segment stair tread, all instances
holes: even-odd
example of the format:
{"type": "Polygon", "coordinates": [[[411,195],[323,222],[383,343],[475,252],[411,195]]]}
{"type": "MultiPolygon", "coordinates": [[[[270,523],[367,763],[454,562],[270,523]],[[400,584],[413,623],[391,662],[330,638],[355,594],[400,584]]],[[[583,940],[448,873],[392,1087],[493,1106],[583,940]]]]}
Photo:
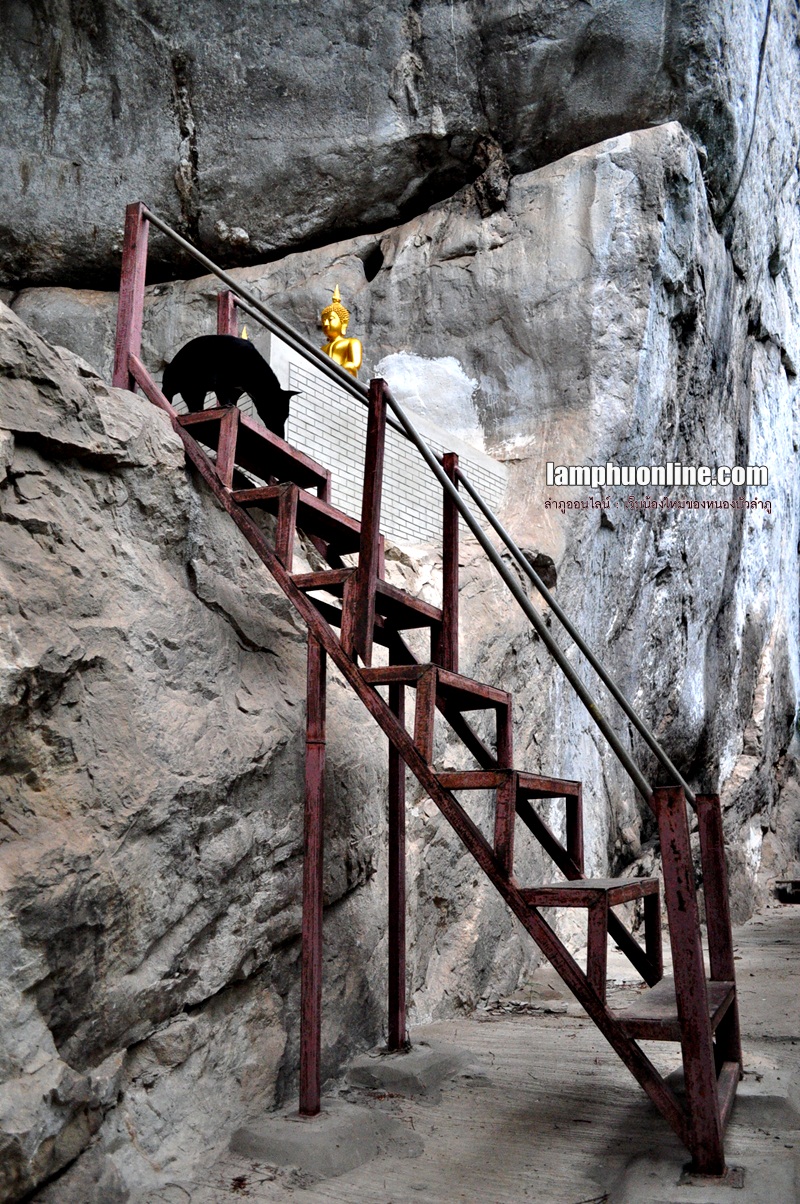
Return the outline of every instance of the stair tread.
{"type": "Polygon", "coordinates": [[[507,781],[508,777],[517,771],[508,769],[487,770],[448,771],[437,773],[436,776],[442,786],[451,790],[474,789],[496,789],[507,781]]]}
{"type": "Polygon", "coordinates": [[[580,878],[557,883],[522,888],[521,893],[527,902],[535,906],[584,906],[589,902],[606,894],[610,905],[614,905],[631,901],[644,895],[657,894],[659,890],[659,881],[657,877],[628,879],[596,878],[580,878]]]}
{"type": "Polygon", "coordinates": [[[481,769],[478,770],[448,771],[436,774],[442,785],[451,790],[462,789],[491,789],[496,788],[505,782],[511,773],[517,776],[517,792],[524,797],[557,798],[577,796],[580,792],[581,782],[528,774],[521,771],[509,769],[481,769]]]}
{"type": "Polygon", "coordinates": [[[538,797],[543,798],[572,796],[580,794],[582,783],[578,780],[571,780],[533,774],[520,770],[518,780],[518,792],[526,797],[538,797]]]}
{"type": "Polygon", "coordinates": [[[303,574],[293,574],[292,579],[295,585],[304,592],[312,592],[316,590],[324,590],[335,595],[341,595],[346,581],[356,572],[355,568],[321,570],[303,574]]]}
{"type": "MultiPolygon", "coordinates": [[[[236,464],[262,479],[271,476],[300,485],[324,488],[330,480],[330,472],[304,453],[295,448],[251,418],[241,413],[236,448],[236,464]]],[[[221,419],[229,411],[224,408],[215,408],[194,413],[178,415],[178,423],[185,428],[189,428],[193,438],[213,448],[217,449],[221,419]]]]}
{"type": "MultiPolygon", "coordinates": [[[[298,493],[297,512],[297,527],[309,534],[319,535],[327,541],[335,544],[340,553],[357,552],[360,546],[361,526],[360,522],[318,497],[300,488],[298,493]]],[[[283,485],[234,490],[233,497],[238,504],[245,506],[261,506],[272,513],[276,512],[283,485]]]]}
{"type": "MultiPolygon", "coordinates": [[[[676,998],[674,977],[666,976],[628,1007],[614,1012],[615,1019],[620,1022],[628,1035],[636,1039],[646,1039],[680,1041],[681,1037],[676,998]]],[[[712,1029],[716,1028],[735,996],[735,983],[727,981],[707,981],[708,1006],[712,1029]]]]}
{"type": "Polygon", "coordinates": [[[377,611],[387,617],[392,617],[394,611],[402,612],[406,608],[434,622],[441,622],[443,613],[441,609],[412,596],[403,590],[379,579],[376,584],[376,598],[375,603],[377,611]]]}
{"type": "MultiPolygon", "coordinates": [[[[375,607],[377,614],[394,622],[398,627],[423,626],[442,622],[442,610],[382,580],[376,582],[375,607]]],[[[351,568],[344,568],[305,574],[293,575],[293,581],[302,591],[325,590],[336,595],[342,595],[346,581],[358,570],[351,568]]]]}
{"type": "Polygon", "coordinates": [[[621,887],[636,886],[649,890],[658,885],[659,879],[655,877],[625,878],[590,878],[586,878],[570,880],[554,884],[547,884],[525,889],[529,890],[546,890],[554,887],[560,889],[578,891],[582,889],[609,890],[621,887]]]}
{"type": "Polygon", "coordinates": [[[507,692],[428,663],[403,666],[381,666],[363,670],[364,679],[374,685],[398,682],[414,686],[422,676],[433,669],[437,671],[438,685],[447,694],[448,700],[460,705],[460,709],[482,709],[486,706],[510,705],[511,697],[507,692]]]}

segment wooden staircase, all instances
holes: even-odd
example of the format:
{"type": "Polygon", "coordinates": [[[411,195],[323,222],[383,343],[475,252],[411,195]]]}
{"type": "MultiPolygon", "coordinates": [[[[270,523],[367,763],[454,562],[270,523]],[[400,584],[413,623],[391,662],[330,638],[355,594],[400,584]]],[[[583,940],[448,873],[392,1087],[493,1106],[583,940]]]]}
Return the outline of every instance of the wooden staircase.
{"type": "MultiPolygon", "coordinates": [[[[716,794],[696,798],[708,936],[709,974],[705,967],[684,790],[673,785],[654,790],[651,798],[661,839],[664,895],[675,977],[663,976],[659,880],[584,877],[581,783],[526,772],[514,765],[511,694],[458,673],[458,513],[446,492],[443,507],[443,596],[440,608],[417,599],[385,581],[380,519],[387,404],[385,383],[376,379],[370,387],[362,514],[359,522],[331,505],[329,471],[233,408],[178,416],[140,361],[137,329],[143,289],[141,207],[130,206],[128,216],[114,383],[135,388],[168,413],[191,461],[303,619],[308,630],[300,1112],[309,1116],[319,1112],[322,966],[322,837],[326,727],[326,659],[331,659],[389,739],[389,1048],[406,1047],[405,896],[405,769],[413,773],[516,916],[691,1153],[695,1172],[719,1176],[725,1169],[723,1135],[741,1073],[741,1055],[720,804],[716,794]],[[614,1012],[606,1001],[606,954],[609,935],[626,954],[649,988],[633,1006],[614,1012]],[[541,845],[565,879],[555,884],[520,883],[514,873],[514,838],[518,820],[541,845]],[[582,906],[587,912],[587,969],[581,968],[540,909],[582,906]],[[641,1043],[653,1039],[681,1044],[686,1098],[679,1097],[649,1059],[641,1043]],[[475,769],[443,773],[434,762],[437,714],[472,755],[475,769]],[[457,796],[475,790],[494,791],[494,824],[490,838],[481,832],[457,796]],[[297,531],[311,539],[327,568],[309,573],[293,573],[293,546],[297,531]],[[644,903],[644,947],[630,934],[612,908],[639,899],[644,903]],[[564,800],[566,841],[561,841],[536,810],[537,799],[564,800]],[[429,630],[429,659],[418,663],[403,635],[411,629],[429,630]],[[467,718],[474,711],[494,711],[494,739],[487,745],[467,718]],[[269,540],[250,513],[257,508],[274,516],[274,538],[269,540]],[[406,729],[406,691],[415,691],[413,732],[406,729]],[[240,470],[269,483],[255,488],[240,470]],[[386,650],[373,665],[375,644],[386,650]],[[355,567],[342,559],[358,555],[355,567]]],[[[221,295],[219,330],[231,332],[232,300],[221,295]]],[[[450,481],[457,481],[457,456],[447,453],[442,460],[450,481]]]]}

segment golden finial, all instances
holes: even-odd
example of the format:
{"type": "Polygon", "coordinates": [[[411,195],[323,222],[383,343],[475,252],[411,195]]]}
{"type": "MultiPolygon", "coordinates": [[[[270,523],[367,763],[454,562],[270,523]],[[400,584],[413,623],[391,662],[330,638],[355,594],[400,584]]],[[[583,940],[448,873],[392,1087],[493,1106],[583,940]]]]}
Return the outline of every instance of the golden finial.
{"type": "Polygon", "coordinates": [[[243,339],[248,340],[249,338],[246,325],[244,325],[240,337],[243,339]]]}
{"type": "Polygon", "coordinates": [[[332,297],[333,302],[341,302],[341,297],[339,288],[338,283],[334,289],[332,297]]]}

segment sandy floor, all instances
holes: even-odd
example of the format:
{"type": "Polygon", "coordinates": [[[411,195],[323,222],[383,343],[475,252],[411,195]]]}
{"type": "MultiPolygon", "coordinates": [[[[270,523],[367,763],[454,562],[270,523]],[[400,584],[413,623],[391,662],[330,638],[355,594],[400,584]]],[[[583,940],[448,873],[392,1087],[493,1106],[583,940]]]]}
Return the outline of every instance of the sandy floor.
{"type": "MultiPolygon", "coordinates": [[[[412,1033],[413,1041],[458,1048],[468,1065],[426,1096],[407,1099],[388,1089],[366,1090],[343,1084],[332,1110],[358,1106],[388,1127],[379,1155],[344,1173],[314,1180],[321,1170],[311,1154],[293,1168],[230,1152],[200,1182],[175,1184],[148,1198],[152,1202],[211,1204],[240,1200],[305,1204],[453,1204],[518,1204],[527,1200],[543,1204],[695,1204],[794,1204],[800,1197],[800,907],[787,906],[766,912],[735,932],[746,1071],[725,1141],[729,1165],[744,1170],[744,1187],[678,1183],[689,1156],[581,1010],[553,988],[556,981],[543,972],[526,991],[480,1018],[429,1025],[412,1033]]],[[[680,1065],[675,1046],[650,1043],[647,1050],[660,1069],[670,1070],[680,1065]]],[[[632,989],[621,980],[615,985],[621,996],[632,989]]],[[[297,1131],[302,1122],[273,1120],[297,1131]]],[[[611,975],[625,963],[612,960],[611,975]]],[[[361,1113],[352,1111],[357,1134],[361,1113]]]]}

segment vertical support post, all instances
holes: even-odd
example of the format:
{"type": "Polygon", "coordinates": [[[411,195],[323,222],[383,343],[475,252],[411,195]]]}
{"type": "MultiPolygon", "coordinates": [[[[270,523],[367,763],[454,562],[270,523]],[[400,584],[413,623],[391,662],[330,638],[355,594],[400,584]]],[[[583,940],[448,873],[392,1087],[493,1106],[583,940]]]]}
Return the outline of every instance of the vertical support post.
{"type": "Polygon", "coordinates": [[[723,1135],[718,1098],[713,1039],[709,1014],[699,915],[684,792],[679,786],[654,790],[653,801],[658,821],[678,1014],[689,1119],[689,1141],[695,1172],[720,1176],[725,1170],[723,1135]]]}
{"type": "Polygon", "coordinates": [[[510,702],[496,706],[496,747],[498,768],[509,770],[505,781],[496,789],[495,811],[494,849],[504,867],[506,874],[510,876],[513,868],[514,830],[516,815],[516,803],[517,775],[513,773],[513,733],[512,710],[510,702]]]}
{"type": "Polygon", "coordinates": [[[438,679],[437,670],[435,666],[426,670],[418,679],[415,702],[415,718],[414,741],[420,754],[427,764],[432,764],[435,729],[436,698],[438,679]]]}
{"type": "Polygon", "coordinates": [[[578,867],[582,876],[585,872],[582,801],[582,783],[578,783],[576,795],[567,796],[565,800],[566,814],[566,842],[569,855],[578,867]]]}
{"type": "Polygon", "coordinates": [[[149,223],[144,216],[144,206],[138,201],[127,206],[126,213],[116,333],[114,366],[112,380],[114,386],[135,391],[136,385],[129,369],[129,358],[131,354],[140,356],[149,223]]]}
{"type": "Polygon", "coordinates": [[[300,1077],[299,1112],[305,1116],[316,1116],[320,1110],[323,872],[324,779],[326,743],[326,653],[309,632],[308,642],[304,838],[302,933],[300,1077]]]}
{"type": "Polygon", "coordinates": [[[221,291],[217,297],[217,334],[228,335],[238,336],[239,332],[234,293],[227,289],[221,291]]]}
{"type": "Polygon", "coordinates": [[[366,444],[359,558],[351,604],[343,612],[342,644],[350,657],[360,654],[365,666],[371,665],[375,612],[375,596],[380,549],[380,524],[386,421],[386,382],[378,377],[369,383],[369,412],[366,444]]]}
{"type": "MultiPolygon", "coordinates": [[[[340,556],[334,551],[326,541],[315,535],[308,536],[311,543],[328,563],[336,567],[341,567],[343,563],[340,556]]],[[[327,470],[324,482],[317,485],[317,495],[319,499],[329,504],[331,503],[331,473],[327,470]]]]}
{"type": "MultiPolygon", "coordinates": [[[[444,668],[452,672],[458,672],[459,593],[459,513],[449,494],[445,492],[443,498],[443,572],[442,625],[437,647],[434,651],[434,660],[444,668]]],[[[450,451],[443,454],[443,470],[457,488],[458,456],[450,451]]]]}
{"type": "MultiPolygon", "coordinates": [[[[702,867],[711,980],[735,982],[735,969],[721,808],[719,795],[697,795],[696,800],[702,867]]],[[[726,1061],[742,1064],[742,1055],[737,998],[735,997],[716,1031],[717,1066],[726,1061]]]]}
{"type": "Polygon", "coordinates": [[[607,970],[608,921],[609,910],[608,897],[605,891],[600,891],[598,896],[589,906],[587,916],[587,977],[591,985],[602,1001],[606,1000],[607,970]]]}
{"type": "Polygon", "coordinates": [[[238,434],[241,411],[235,406],[226,409],[220,421],[219,439],[217,448],[216,471],[223,485],[228,489],[232,488],[238,434]]]}
{"type": "MultiPolygon", "coordinates": [[[[389,839],[388,930],[388,1047],[392,1052],[408,1048],[406,1016],[406,896],[405,863],[406,832],[405,823],[405,763],[394,745],[389,743],[389,792],[388,835],[389,839]]],[[[390,683],[389,688],[389,707],[401,724],[405,726],[405,686],[401,683],[390,683]]]]}
{"type": "Polygon", "coordinates": [[[292,572],[293,550],[299,494],[299,487],[293,483],[286,483],[281,488],[279,498],[275,542],[275,549],[276,555],[288,572],[292,572]]]}
{"type": "Polygon", "coordinates": [[[656,976],[655,981],[660,981],[663,977],[663,957],[660,906],[660,890],[648,895],[643,898],[645,949],[646,955],[652,966],[656,976]]]}

